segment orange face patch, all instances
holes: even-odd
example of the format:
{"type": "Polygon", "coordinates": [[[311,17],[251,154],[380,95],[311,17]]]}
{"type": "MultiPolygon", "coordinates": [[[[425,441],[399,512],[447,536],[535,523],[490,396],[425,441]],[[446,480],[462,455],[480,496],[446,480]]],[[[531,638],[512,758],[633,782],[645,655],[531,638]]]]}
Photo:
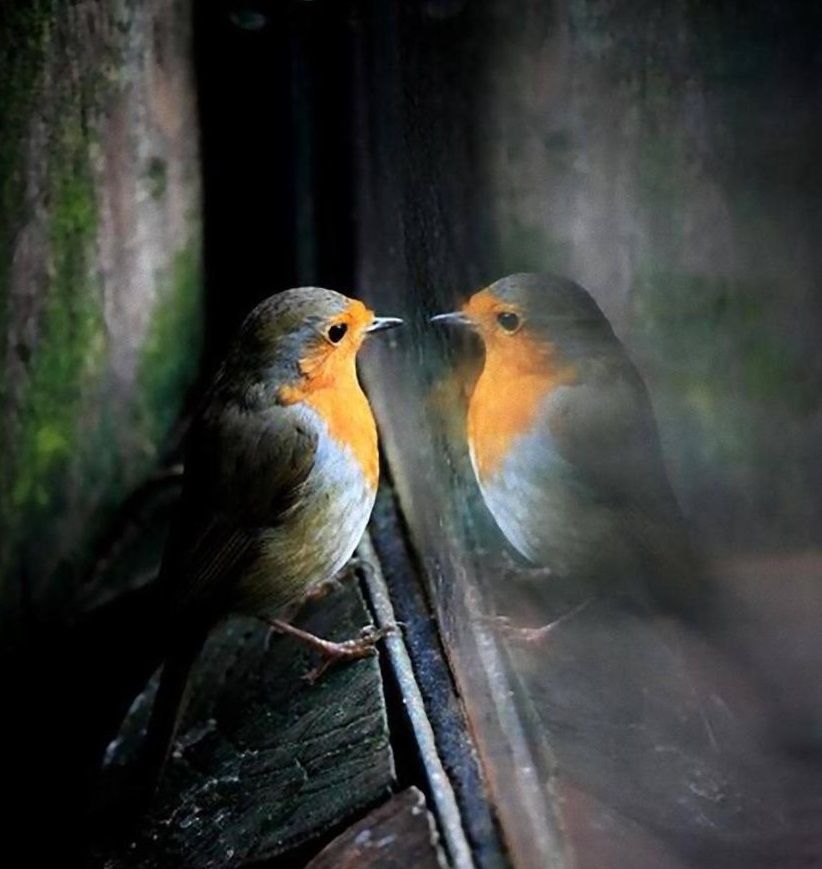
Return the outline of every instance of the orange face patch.
{"type": "Polygon", "coordinates": [[[517,307],[496,298],[486,289],[475,294],[462,308],[480,333],[485,345],[485,363],[470,400],[468,412],[468,436],[478,475],[482,481],[488,480],[499,468],[515,439],[530,430],[536,422],[544,400],[556,387],[576,382],[576,373],[572,366],[559,364],[553,346],[530,333],[524,317],[522,327],[512,334],[501,329],[496,318],[502,312],[522,313],[517,307]]]}
{"type": "Polygon", "coordinates": [[[359,383],[356,371],[356,355],[365,337],[365,331],[374,319],[374,313],[361,302],[354,299],[345,311],[325,324],[325,335],[333,325],[345,324],[347,331],[337,345],[319,335],[299,363],[303,378],[297,385],[280,388],[279,397],[283,404],[302,402],[312,407],[324,420],[331,436],[339,443],[350,448],[371,487],[376,489],[379,473],[376,425],[369,403],[359,383]]]}

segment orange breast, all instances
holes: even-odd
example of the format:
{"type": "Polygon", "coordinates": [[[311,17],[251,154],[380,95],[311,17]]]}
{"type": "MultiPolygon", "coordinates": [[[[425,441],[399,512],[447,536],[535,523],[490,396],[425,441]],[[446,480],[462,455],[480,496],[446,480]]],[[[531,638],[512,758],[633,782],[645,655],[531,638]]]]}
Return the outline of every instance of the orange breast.
{"type": "Polygon", "coordinates": [[[352,359],[350,364],[334,372],[333,376],[315,379],[297,386],[284,387],[280,392],[280,399],[285,405],[301,401],[314,409],[325,421],[329,434],[340,444],[349,448],[362,470],[365,477],[372,489],[376,489],[379,476],[379,465],[376,424],[369,403],[359,383],[352,359]]]}
{"type": "Polygon", "coordinates": [[[550,351],[544,346],[537,347],[536,343],[523,334],[486,341],[486,361],[469,403],[467,426],[469,441],[478,476],[484,483],[498,470],[516,438],[528,432],[537,421],[543,402],[556,387],[575,382],[576,376],[572,367],[553,365],[550,351]]]}
{"type": "Polygon", "coordinates": [[[335,389],[320,390],[307,397],[306,403],[315,409],[323,418],[327,424],[330,435],[341,444],[348,446],[361,467],[365,477],[372,489],[376,489],[379,475],[379,464],[376,426],[369,403],[355,376],[346,383],[338,385],[335,389]]]}

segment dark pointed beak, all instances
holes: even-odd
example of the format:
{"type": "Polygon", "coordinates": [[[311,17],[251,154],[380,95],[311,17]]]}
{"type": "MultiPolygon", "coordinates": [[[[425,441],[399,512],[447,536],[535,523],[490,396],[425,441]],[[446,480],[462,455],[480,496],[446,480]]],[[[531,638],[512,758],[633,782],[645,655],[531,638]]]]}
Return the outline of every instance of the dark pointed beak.
{"type": "Polygon", "coordinates": [[[459,311],[455,311],[436,315],[430,318],[429,323],[441,323],[466,327],[470,327],[473,325],[471,319],[466,315],[459,311]]]}
{"type": "Polygon", "coordinates": [[[403,320],[395,317],[375,317],[369,327],[366,328],[366,333],[373,333],[390,329],[395,328],[403,324],[403,320]]]}

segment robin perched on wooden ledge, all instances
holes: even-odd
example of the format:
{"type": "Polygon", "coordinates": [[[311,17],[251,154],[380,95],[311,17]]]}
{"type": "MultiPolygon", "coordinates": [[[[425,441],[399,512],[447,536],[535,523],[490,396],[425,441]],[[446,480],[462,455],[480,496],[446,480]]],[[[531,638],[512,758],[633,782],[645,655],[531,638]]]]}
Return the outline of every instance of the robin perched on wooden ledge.
{"type": "Polygon", "coordinates": [[[313,647],[322,659],[308,679],[314,681],[329,664],[371,655],[382,632],[370,630],[360,637],[336,644],[291,626],[285,619],[303,599],[332,578],[350,559],[367,525],[375,499],[379,470],[377,431],[371,408],[357,378],[356,355],[368,335],[401,324],[398,318],[378,317],[362,303],[330,290],[308,287],[285,291],[262,302],[248,315],[216,376],[195,419],[188,441],[181,508],[166,549],[157,586],[162,604],[156,627],[167,653],[147,738],[144,767],[156,783],[175,731],[189,671],[210,629],[223,617],[235,613],[263,617],[275,629],[313,647]]]}

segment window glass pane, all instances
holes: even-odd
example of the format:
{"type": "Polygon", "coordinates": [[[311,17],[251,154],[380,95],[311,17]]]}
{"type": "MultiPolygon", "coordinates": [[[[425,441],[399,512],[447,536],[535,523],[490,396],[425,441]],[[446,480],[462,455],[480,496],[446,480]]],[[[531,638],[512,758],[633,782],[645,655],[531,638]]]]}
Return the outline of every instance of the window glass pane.
{"type": "MultiPolygon", "coordinates": [[[[396,15],[384,6],[363,23],[360,93],[358,285],[385,310],[411,320],[405,334],[368,351],[363,372],[379,416],[390,470],[423,562],[436,611],[512,855],[520,865],[602,865],[619,848],[620,865],[762,865],[808,846],[811,772],[795,759],[818,741],[822,702],[814,669],[822,595],[819,584],[819,304],[813,293],[819,262],[819,172],[812,155],[821,140],[819,114],[813,110],[811,12],[745,9],[707,3],[648,10],[597,3],[511,5],[487,2],[416,5],[396,15]],[[428,324],[428,315],[454,309],[473,292],[513,272],[567,274],[585,287],[606,316],[650,394],[658,441],[639,386],[626,371],[598,374],[600,386],[544,424],[538,454],[526,453],[513,494],[488,505],[477,487],[466,447],[465,412],[486,357],[477,338],[428,324]],[[556,485],[561,499],[535,497],[529,489],[556,485]],[[541,639],[522,633],[566,617],[541,639]],[[668,501],[668,478],[684,515],[668,501]],[[545,563],[529,566],[516,547],[545,563]]],[[[520,371],[485,390],[503,429],[513,428],[534,383],[520,371]]],[[[566,334],[559,357],[546,357],[541,373],[573,395],[591,346],[580,351],[566,334]]],[[[602,363],[628,365],[620,347],[602,363]]]]}

